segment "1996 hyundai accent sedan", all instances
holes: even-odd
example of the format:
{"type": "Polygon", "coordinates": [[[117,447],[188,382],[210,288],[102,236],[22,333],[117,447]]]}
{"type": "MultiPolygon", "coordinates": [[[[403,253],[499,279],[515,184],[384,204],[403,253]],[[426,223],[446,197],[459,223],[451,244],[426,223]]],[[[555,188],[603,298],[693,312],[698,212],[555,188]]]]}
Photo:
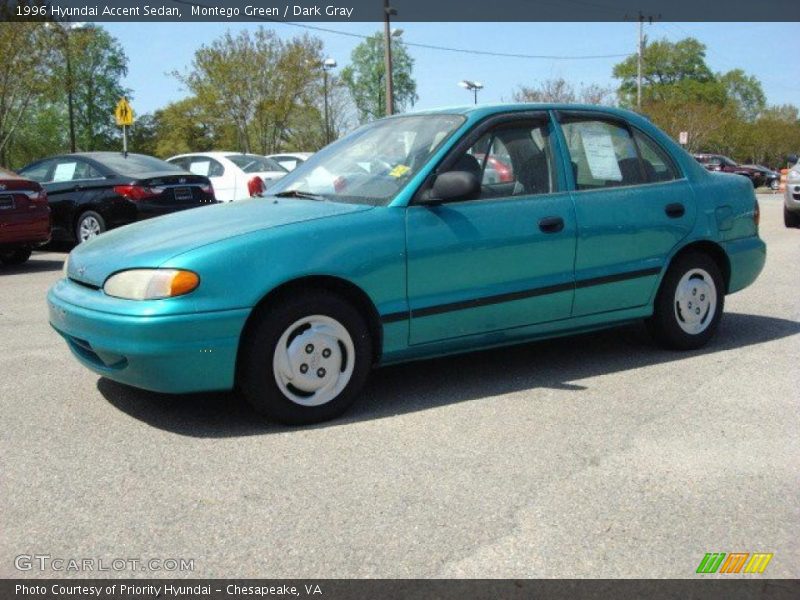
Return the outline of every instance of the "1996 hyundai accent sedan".
{"type": "Polygon", "coordinates": [[[759,210],[750,181],[737,175],[710,173],[646,119],[623,110],[573,105],[510,105],[429,111],[392,117],[369,124],[323,150],[272,187],[267,197],[176,214],[114,230],[74,249],[65,265],[64,276],[48,293],[50,321],[82,364],[107,378],[144,389],[173,393],[236,389],[270,419],[293,424],[317,422],[338,416],[353,402],[373,366],[521,342],[646,319],[655,339],[671,349],[696,349],[712,338],[722,314],[724,297],[754,282],[764,264],[767,249],[758,235],[759,210]],[[487,165],[504,164],[511,177],[495,178],[487,165]]]}

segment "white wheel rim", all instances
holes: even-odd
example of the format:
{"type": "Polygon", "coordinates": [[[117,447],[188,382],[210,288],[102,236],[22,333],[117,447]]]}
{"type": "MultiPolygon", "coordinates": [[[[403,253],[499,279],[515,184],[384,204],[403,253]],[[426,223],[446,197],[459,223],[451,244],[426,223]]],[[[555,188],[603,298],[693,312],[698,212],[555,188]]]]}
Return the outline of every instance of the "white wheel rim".
{"type": "Polygon", "coordinates": [[[88,215],[81,220],[80,227],[80,238],[82,242],[95,237],[101,233],[101,227],[99,222],[95,217],[88,215]]]}
{"type": "Polygon", "coordinates": [[[674,309],[676,320],[683,331],[692,335],[696,335],[705,331],[713,320],[715,315],[717,302],[717,294],[714,281],[708,272],[699,268],[694,268],[685,273],[676,287],[674,302],[674,309]]]}
{"type": "Polygon", "coordinates": [[[298,320],[287,328],[278,341],[273,358],[273,371],[276,382],[282,393],[290,400],[302,406],[319,406],[331,401],[337,397],[349,383],[354,369],[355,355],[354,345],[350,335],[345,327],[335,319],[322,315],[311,315],[298,320]]]}

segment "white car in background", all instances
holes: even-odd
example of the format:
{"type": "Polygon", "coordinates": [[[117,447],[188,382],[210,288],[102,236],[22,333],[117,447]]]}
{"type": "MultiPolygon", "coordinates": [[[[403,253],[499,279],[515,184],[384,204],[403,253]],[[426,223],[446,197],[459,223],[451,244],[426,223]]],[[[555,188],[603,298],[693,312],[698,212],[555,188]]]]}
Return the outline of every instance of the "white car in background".
{"type": "Polygon", "coordinates": [[[166,160],[194,174],[206,176],[211,180],[217,200],[226,202],[264,195],[266,189],[275,181],[289,172],[277,162],[262,155],[227,152],[205,152],[184,154],[171,157],[166,160]]]}
{"type": "Polygon", "coordinates": [[[297,152],[295,153],[285,153],[268,155],[267,158],[274,160],[289,171],[293,170],[313,155],[311,152],[297,152]]]}

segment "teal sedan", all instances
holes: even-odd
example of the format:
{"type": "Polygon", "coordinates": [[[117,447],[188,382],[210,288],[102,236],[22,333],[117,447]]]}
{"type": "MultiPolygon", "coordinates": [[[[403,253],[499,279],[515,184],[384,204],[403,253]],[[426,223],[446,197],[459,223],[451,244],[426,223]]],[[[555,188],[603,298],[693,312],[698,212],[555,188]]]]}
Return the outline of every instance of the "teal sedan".
{"type": "Polygon", "coordinates": [[[195,209],[119,228],[75,248],[65,264],[64,275],[48,292],[50,322],[82,364],[104,377],[143,389],[172,393],[237,389],[268,418],[290,424],[318,422],[338,416],[355,400],[372,367],[598,329],[644,319],[658,343],[680,351],[704,346],[714,334],[723,312],[724,297],[753,283],[765,264],[766,248],[758,233],[759,209],[749,179],[707,171],[647,119],[627,111],[589,106],[529,104],[434,110],[385,118],[364,126],[321,151],[269,189],[268,197],[195,209]]]}

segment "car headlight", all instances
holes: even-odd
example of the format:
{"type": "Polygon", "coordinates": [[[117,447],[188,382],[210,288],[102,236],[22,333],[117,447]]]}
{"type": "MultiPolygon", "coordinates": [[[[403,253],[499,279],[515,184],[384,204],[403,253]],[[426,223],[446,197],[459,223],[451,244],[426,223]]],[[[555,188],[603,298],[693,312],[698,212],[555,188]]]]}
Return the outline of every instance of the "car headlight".
{"type": "Polygon", "coordinates": [[[794,179],[800,179],[800,170],[794,170],[794,169],[789,172],[788,177],[794,179]]]}
{"type": "Polygon", "coordinates": [[[179,296],[190,293],[199,286],[200,278],[196,273],[190,271],[173,269],[134,269],[119,272],[109,277],[103,286],[103,290],[107,295],[123,299],[138,300],[146,300],[161,299],[179,296]]]}

